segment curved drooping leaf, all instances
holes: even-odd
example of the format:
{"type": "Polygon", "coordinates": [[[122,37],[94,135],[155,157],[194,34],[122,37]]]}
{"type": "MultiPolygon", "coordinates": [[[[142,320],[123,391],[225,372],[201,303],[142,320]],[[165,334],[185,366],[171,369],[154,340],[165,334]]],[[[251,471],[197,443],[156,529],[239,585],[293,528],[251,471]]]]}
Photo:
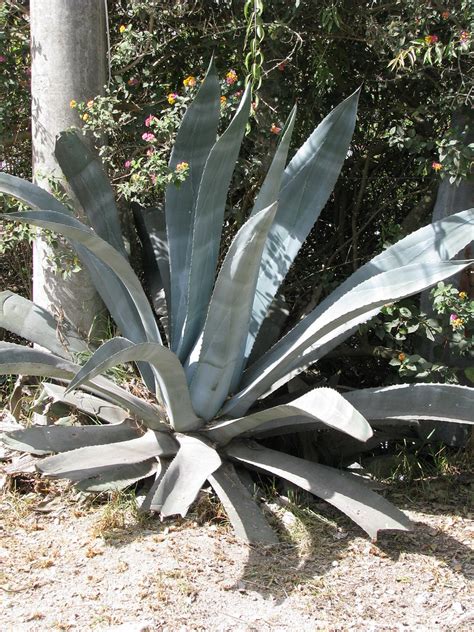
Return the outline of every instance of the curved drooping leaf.
{"type": "Polygon", "coordinates": [[[118,211],[115,202],[113,189],[105,173],[99,158],[78,135],[76,131],[65,131],[60,133],[56,140],[54,154],[58,163],[70,186],[85,212],[92,227],[100,238],[105,240],[127,259],[127,255],[124,246],[118,211]]]}
{"type": "Polygon", "coordinates": [[[159,432],[148,430],[143,436],[129,440],[105,445],[95,445],[76,449],[42,459],[37,465],[37,469],[46,475],[66,478],[70,475],[78,478],[76,480],[87,477],[87,473],[83,478],[80,474],[81,471],[102,467],[140,463],[149,459],[162,456],[170,456],[176,454],[178,447],[176,442],[169,433],[159,432]]]}
{"type": "Polygon", "coordinates": [[[248,416],[221,422],[216,422],[206,429],[206,435],[212,441],[222,444],[228,443],[232,439],[249,431],[258,429],[261,424],[271,428],[272,422],[279,422],[284,427],[284,420],[297,416],[310,421],[315,421],[319,426],[321,422],[327,426],[337,429],[361,441],[365,441],[372,436],[372,429],[364,417],[351,405],[347,406],[348,401],[334,389],[328,388],[316,388],[287,404],[274,407],[248,415],[248,416]]]}
{"type": "Polygon", "coordinates": [[[400,511],[386,500],[352,477],[347,476],[335,469],[272,450],[254,443],[247,445],[235,442],[226,447],[226,453],[237,461],[283,478],[330,503],[347,515],[363,529],[375,540],[379,531],[388,529],[409,530],[411,526],[410,520],[400,511]]]}
{"type": "Polygon", "coordinates": [[[206,316],[215,280],[226,201],[229,187],[250,112],[251,87],[248,85],[237,110],[230,124],[213,146],[206,162],[201,181],[193,220],[191,252],[188,267],[187,291],[182,298],[177,318],[175,331],[176,337],[172,346],[181,360],[185,360],[202,329],[206,316]]]}
{"type": "Polygon", "coordinates": [[[197,496],[208,477],[219,468],[222,462],[217,452],[203,438],[191,435],[176,435],[181,447],[169,466],[160,483],[153,499],[153,509],[159,510],[163,517],[177,515],[185,516],[190,506],[197,496]]]}
{"type": "Polygon", "coordinates": [[[8,174],[4,172],[0,172],[0,192],[11,196],[27,204],[36,209],[47,210],[52,210],[67,215],[71,215],[70,210],[50,193],[33,183],[18,177],[8,174]]]}
{"type": "Polygon", "coordinates": [[[209,311],[204,327],[198,362],[193,375],[190,386],[191,399],[195,412],[205,420],[211,419],[220,408],[228,393],[235,376],[239,376],[243,366],[246,337],[261,255],[267,234],[277,208],[273,205],[249,219],[239,231],[232,242],[219,273],[209,307],[209,311]]]}
{"type": "Polygon", "coordinates": [[[178,186],[170,182],[166,190],[165,214],[170,256],[170,287],[171,291],[170,326],[172,340],[176,340],[176,324],[179,320],[181,306],[188,291],[189,260],[191,247],[193,216],[204,167],[210,151],[216,140],[220,111],[220,87],[213,60],[211,60],[207,73],[194,100],[187,109],[177,135],[170,159],[170,169],[174,170],[179,163],[184,162],[189,165],[188,177],[178,186]]]}
{"type": "Polygon", "coordinates": [[[39,455],[55,452],[64,452],[88,446],[110,444],[137,438],[140,434],[135,423],[125,423],[113,425],[63,426],[59,425],[43,426],[34,426],[1,434],[1,440],[11,448],[39,455]]]}
{"type": "Polygon", "coordinates": [[[263,359],[252,366],[248,375],[244,375],[242,382],[244,388],[225,405],[223,412],[231,416],[242,415],[255,400],[270,389],[276,381],[290,374],[298,359],[306,352],[314,349],[318,343],[326,340],[329,335],[338,336],[344,328],[351,329],[356,321],[360,323],[365,321],[373,312],[388,303],[396,301],[416,293],[466,268],[471,262],[448,261],[442,262],[411,264],[404,267],[383,272],[370,278],[358,285],[327,309],[319,318],[313,319],[310,314],[297,325],[299,336],[288,334],[291,345],[284,337],[263,359]]]}
{"type": "Polygon", "coordinates": [[[42,387],[42,393],[41,397],[49,398],[53,403],[60,403],[65,404],[91,416],[96,417],[108,424],[121,424],[130,416],[128,412],[122,408],[92,394],[80,391],[75,391],[66,393],[67,388],[53,383],[43,382],[42,387]]]}
{"type": "Polygon", "coordinates": [[[10,213],[7,217],[23,222],[49,229],[62,235],[68,239],[79,242],[90,251],[116,274],[127,290],[139,314],[148,340],[154,342],[161,342],[160,336],[156,322],[145,294],[135,273],[127,261],[108,243],[94,234],[92,230],[74,218],[52,211],[45,210],[43,211],[27,211],[20,213],[10,213]]]}
{"type": "Polygon", "coordinates": [[[59,322],[46,310],[25,298],[9,291],[0,292],[0,327],[9,331],[49,350],[56,355],[66,358],[71,359],[71,353],[88,351],[88,344],[82,339],[69,322],[65,321],[59,322]]]}
{"type": "Polygon", "coordinates": [[[285,125],[280,141],[267,174],[256,198],[251,214],[252,216],[278,201],[280,191],[288,154],[289,147],[296,117],[296,104],[292,110],[285,125]]]}
{"type": "MultiPolygon", "coordinates": [[[[72,363],[67,360],[39,350],[12,343],[0,342],[0,374],[10,374],[33,375],[68,380],[72,379],[81,367],[72,363]]],[[[159,410],[150,404],[125,390],[103,377],[97,377],[82,387],[87,390],[100,395],[106,399],[128,410],[150,428],[158,430],[166,427],[161,420],[159,410]]]]}
{"type": "Polygon", "coordinates": [[[243,484],[231,463],[225,462],[212,474],[208,477],[209,481],[222,503],[234,530],[236,536],[251,544],[264,544],[269,545],[278,544],[278,539],[275,532],[269,525],[256,502],[243,484]]]}
{"type": "Polygon", "coordinates": [[[474,410],[473,389],[465,386],[450,384],[431,384],[417,383],[356,390],[344,394],[344,398],[360,411],[368,420],[388,420],[392,425],[397,420],[419,420],[436,420],[445,422],[464,423],[474,424],[474,410]]]}
{"type": "MultiPolygon", "coordinates": [[[[105,468],[95,468],[87,471],[82,470],[77,473],[80,478],[75,486],[82,491],[96,492],[109,491],[118,491],[126,488],[138,481],[152,475],[156,472],[158,465],[157,459],[151,459],[138,463],[113,466],[105,468]],[[86,478],[80,477],[86,472],[88,473],[86,478]]],[[[73,481],[72,476],[70,472],[69,476],[73,481]]]]}
{"type": "Polygon", "coordinates": [[[289,163],[285,170],[279,197],[278,211],[263,253],[258,282],[256,290],[249,335],[246,346],[246,357],[248,358],[259,329],[267,313],[272,300],[298,252],[327,201],[334,186],[347,154],[355,125],[359,90],[336,107],[319,125],[289,163]]]}
{"type": "Polygon", "coordinates": [[[138,360],[147,362],[152,366],[171,425],[178,431],[189,431],[198,429],[203,423],[196,415],[192,407],[184,371],[177,357],[170,351],[161,345],[150,343],[142,343],[137,345],[123,338],[114,338],[105,342],[91,357],[71,381],[68,390],[71,390],[109,369],[124,363],[138,360]]]}
{"type": "MultiPolygon", "coordinates": [[[[451,259],[471,241],[474,233],[474,209],[468,209],[417,230],[388,248],[368,262],[355,272],[325,299],[304,319],[292,330],[264,357],[250,369],[245,379],[251,380],[251,374],[260,372],[262,365],[280,354],[283,348],[289,348],[305,329],[338,301],[345,300],[350,306],[352,290],[365,281],[391,269],[401,268],[406,264],[422,264],[437,263],[451,259]]],[[[307,349],[297,357],[290,370],[282,379],[275,379],[268,393],[278,388],[305,368],[316,362],[352,334],[363,320],[359,316],[332,331],[319,341],[315,349],[307,349]]],[[[378,313],[379,307],[365,315],[366,320],[370,319],[378,313]]]]}

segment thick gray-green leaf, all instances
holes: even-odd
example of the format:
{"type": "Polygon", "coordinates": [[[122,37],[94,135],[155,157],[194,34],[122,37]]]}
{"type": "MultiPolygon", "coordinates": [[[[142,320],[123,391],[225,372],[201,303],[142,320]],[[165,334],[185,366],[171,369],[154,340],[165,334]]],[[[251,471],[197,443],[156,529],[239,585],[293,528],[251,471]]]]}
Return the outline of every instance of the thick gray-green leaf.
{"type": "Polygon", "coordinates": [[[181,447],[168,468],[155,494],[152,509],[160,510],[162,516],[178,515],[185,516],[190,506],[196,498],[201,488],[212,473],[218,469],[222,462],[217,452],[202,438],[191,435],[176,435],[181,447]]]}
{"type": "Polygon", "coordinates": [[[52,210],[67,215],[71,215],[70,210],[53,196],[45,190],[29,181],[23,179],[0,171],[0,192],[11,196],[27,204],[36,209],[47,210],[52,210]]]}
{"type": "Polygon", "coordinates": [[[195,369],[190,386],[191,399],[195,412],[205,420],[209,420],[217,413],[228,394],[233,380],[238,381],[243,364],[246,339],[262,250],[276,210],[276,205],[272,205],[248,220],[238,232],[230,247],[220,270],[210,304],[200,346],[199,360],[195,369]]]}
{"type": "MultiPolygon", "coordinates": [[[[111,491],[118,491],[123,489],[146,477],[151,476],[156,472],[158,465],[157,459],[149,459],[149,460],[137,463],[122,465],[118,465],[105,468],[98,468],[87,471],[87,477],[79,479],[75,486],[82,491],[94,492],[111,491]]],[[[79,477],[86,471],[82,470],[77,473],[79,477]]],[[[69,475],[70,480],[75,480],[70,473],[69,475]]]]}
{"type": "Polygon", "coordinates": [[[110,444],[133,439],[139,437],[139,432],[134,422],[111,425],[67,426],[33,426],[29,428],[1,434],[1,440],[11,448],[39,455],[55,452],[64,452],[88,446],[110,444]]]}
{"type": "Polygon", "coordinates": [[[379,531],[388,529],[409,530],[411,526],[410,520],[400,511],[385,499],[372,491],[365,485],[333,468],[321,465],[263,447],[255,443],[248,444],[236,443],[231,445],[225,450],[231,458],[255,468],[283,478],[330,503],[346,514],[375,540],[379,531]]]}
{"type": "MultiPolygon", "coordinates": [[[[345,300],[350,303],[352,296],[349,292],[365,281],[391,269],[400,268],[406,264],[424,264],[437,263],[451,259],[474,239],[474,209],[469,209],[419,229],[388,248],[367,263],[354,273],[325,299],[304,319],[291,331],[258,363],[251,367],[245,379],[250,380],[253,372],[257,373],[261,371],[261,367],[279,355],[283,348],[287,348],[301,335],[302,331],[308,327],[338,301],[345,300]]],[[[293,362],[292,370],[282,379],[274,381],[271,390],[279,388],[283,383],[323,357],[350,335],[363,320],[358,316],[338,330],[332,331],[318,342],[316,349],[306,351],[293,362]]],[[[379,307],[365,315],[369,319],[378,313],[379,307]]]]}
{"type": "Polygon", "coordinates": [[[264,544],[269,545],[278,544],[278,539],[274,531],[269,525],[259,507],[247,489],[242,483],[232,464],[227,462],[221,465],[208,479],[223,505],[227,515],[233,527],[236,536],[251,544],[264,544]]]}
{"type": "Polygon", "coordinates": [[[206,316],[215,280],[226,201],[229,187],[250,112],[251,90],[250,83],[243,96],[238,109],[228,127],[215,143],[206,162],[200,186],[193,220],[191,254],[188,264],[187,292],[182,296],[176,323],[175,336],[173,347],[181,361],[185,360],[202,329],[206,316]]]}
{"type": "Polygon", "coordinates": [[[177,453],[178,445],[170,434],[148,430],[143,436],[129,440],[105,445],[96,445],[72,450],[67,452],[42,459],[36,466],[39,471],[50,476],[59,476],[67,478],[69,474],[95,468],[119,465],[139,463],[155,457],[164,456],[170,456],[177,453]]]}
{"type": "Polygon", "coordinates": [[[474,388],[450,384],[431,384],[417,383],[358,390],[345,393],[344,398],[360,411],[369,420],[386,420],[401,419],[416,420],[420,419],[459,423],[474,423],[474,388]]]}
{"type": "Polygon", "coordinates": [[[161,345],[150,343],[142,343],[137,345],[123,338],[114,338],[105,342],[91,357],[76,375],[69,385],[70,390],[80,386],[106,370],[127,362],[136,361],[148,362],[152,366],[171,425],[178,431],[189,431],[198,429],[204,424],[196,415],[192,407],[184,371],[177,357],[170,351],[161,345]]]}
{"type": "Polygon", "coordinates": [[[180,318],[179,309],[188,291],[189,271],[188,267],[191,248],[193,217],[204,167],[212,147],[215,143],[220,113],[220,87],[213,60],[211,60],[206,76],[195,98],[186,111],[175,141],[170,160],[170,169],[174,170],[179,163],[186,162],[189,166],[189,175],[178,187],[171,183],[167,186],[165,211],[170,257],[170,283],[171,293],[170,322],[171,336],[173,341],[177,339],[176,324],[180,318]]]}
{"type": "Polygon", "coordinates": [[[251,365],[260,358],[277,342],[281,335],[283,329],[290,313],[288,305],[282,293],[277,293],[271,304],[267,315],[260,328],[249,358],[248,359],[248,365],[251,365]]]}
{"type": "Polygon", "coordinates": [[[284,172],[296,116],[296,104],[292,110],[285,125],[284,131],[267,174],[256,198],[251,214],[252,216],[274,203],[278,201],[280,191],[284,172]]]}
{"type": "Polygon", "coordinates": [[[339,337],[344,328],[351,330],[357,318],[360,324],[372,315],[375,309],[379,309],[388,303],[396,301],[416,293],[466,268],[471,262],[449,262],[441,262],[412,264],[375,275],[355,287],[337,301],[316,319],[312,319],[310,314],[297,325],[299,336],[293,336],[292,332],[282,339],[263,359],[250,367],[248,375],[244,374],[242,382],[244,388],[225,405],[224,412],[233,416],[242,415],[255,400],[274,386],[275,382],[291,374],[297,360],[306,352],[312,351],[318,344],[326,342],[329,336],[339,337]]]}
{"type": "Polygon", "coordinates": [[[272,421],[276,422],[297,416],[315,421],[317,425],[321,423],[345,433],[361,441],[367,441],[373,434],[370,426],[364,417],[351,405],[347,406],[348,401],[332,388],[316,388],[287,404],[274,407],[237,419],[214,423],[210,428],[206,429],[206,435],[212,441],[221,444],[225,444],[233,438],[256,429],[263,424],[270,426],[272,421]]]}
{"type": "Polygon", "coordinates": [[[80,337],[71,324],[64,320],[60,323],[46,310],[25,298],[9,291],[0,292],[0,327],[42,346],[58,356],[71,359],[74,352],[88,351],[88,344],[80,337]]]}
{"type": "MultiPolygon", "coordinates": [[[[140,512],[144,512],[159,511],[160,507],[156,507],[155,498],[161,482],[170,463],[168,459],[159,458],[157,462],[157,469],[155,475],[155,479],[152,484],[143,501],[139,508],[140,512]]],[[[159,501],[159,494],[157,498],[159,501]]]]}
{"type": "Polygon", "coordinates": [[[111,403],[99,397],[80,391],[75,391],[66,393],[66,388],[56,384],[44,382],[42,385],[42,393],[44,397],[52,399],[53,403],[58,402],[71,406],[86,414],[100,419],[109,424],[118,424],[122,423],[130,416],[128,412],[122,408],[111,403]]]}
{"type": "Polygon", "coordinates": [[[285,170],[279,198],[278,211],[263,254],[253,308],[249,335],[246,345],[246,357],[248,358],[259,329],[267,313],[272,300],[298,252],[327,201],[334,186],[347,154],[355,125],[359,90],[336,107],[319,125],[289,163],[285,170]]]}
{"type": "Polygon", "coordinates": [[[85,212],[92,227],[99,236],[111,245],[127,259],[127,255],[124,246],[119,216],[114,197],[114,193],[99,158],[90,149],[75,131],[65,131],[60,133],[56,140],[54,153],[57,161],[71,188],[85,212]]]}
{"type": "MultiPolygon", "coordinates": [[[[80,366],[46,352],[11,343],[0,342],[0,374],[9,374],[32,375],[70,380],[80,370],[80,366]]],[[[106,399],[128,410],[149,427],[158,430],[164,426],[161,420],[159,410],[145,401],[133,395],[104,377],[98,377],[82,387],[87,390],[100,395],[106,399]]]]}
{"type": "Polygon", "coordinates": [[[44,210],[39,212],[33,211],[27,211],[20,213],[8,213],[8,218],[31,224],[54,231],[73,241],[77,241],[85,247],[114,272],[126,288],[139,314],[148,340],[155,342],[161,342],[159,331],[152,311],[147,298],[135,273],[127,261],[109,244],[98,236],[89,228],[74,218],[52,211],[44,210]]]}

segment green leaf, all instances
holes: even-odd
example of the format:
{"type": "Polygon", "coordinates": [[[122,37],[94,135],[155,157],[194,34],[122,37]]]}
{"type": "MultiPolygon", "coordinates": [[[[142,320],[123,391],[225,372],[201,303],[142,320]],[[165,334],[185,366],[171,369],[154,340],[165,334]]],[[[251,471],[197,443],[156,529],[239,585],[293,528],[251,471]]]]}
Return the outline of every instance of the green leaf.
{"type": "Polygon", "coordinates": [[[176,321],[174,342],[172,346],[181,360],[185,360],[202,329],[206,316],[215,280],[228,189],[235,166],[250,110],[251,90],[249,85],[243,96],[237,112],[228,127],[215,143],[206,162],[201,181],[193,220],[191,252],[187,272],[187,288],[182,296],[176,321]]]}
{"type": "Polygon", "coordinates": [[[211,60],[206,76],[194,100],[186,111],[175,141],[170,161],[170,169],[174,170],[181,161],[189,164],[189,175],[178,187],[173,183],[169,184],[166,191],[166,203],[165,208],[168,239],[170,250],[170,285],[171,291],[170,324],[172,340],[177,341],[180,331],[175,332],[180,317],[180,310],[188,291],[189,260],[191,248],[193,218],[198,193],[205,164],[212,147],[215,143],[220,113],[220,87],[213,60],[211,60]]]}
{"type": "Polygon", "coordinates": [[[344,394],[344,398],[348,401],[368,419],[376,422],[387,420],[393,424],[393,420],[437,420],[445,422],[464,423],[474,423],[474,389],[469,387],[449,384],[423,384],[407,384],[352,391],[344,394]]]}
{"type": "Polygon", "coordinates": [[[269,525],[256,502],[241,481],[234,467],[231,463],[226,462],[221,465],[208,479],[223,505],[227,515],[233,527],[236,536],[250,544],[260,544],[271,545],[278,544],[278,539],[274,531],[269,525]]]}
{"type": "Polygon", "coordinates": [[[39,344],[53,353],[61,357],[71,359],[73,353],[88,351],[88,344],[82,339],[69,322],[65,321],[58,323],[48,311],[37,305],[27,299],[9,291],[0,292],[0,327],[5,329],[34,343],[39,344]]]}
{"type": "Polygon", "coordinates": [[[197,496],[200,490],[210,475],[220,467],[221,460],[217,452],[207,443],[205,439],[190,435],[176,435],[180,444],[180,448],[175,458],[170,464],[159,485],[153,500],[152,509],[159,510],[162,516],[178,515],[185,516],[190,506],[197,496]]]}
{"type": "Polygon", "coordinates": [[[90,149],[75,131],[66,131],[59,134],[56,140],[54,153],[58,163],[70,186],[85,212],[92,227],[99,236],[111,245],[127,259],[127,255],[124,246],[118,211],[115,203],[113,190],[98,157],[90,149]]]}
{"type": "Polygon", "coordinates": [[[298,417],[305,420],[308,425],[310,421],[337,429],[361,441],[365,441],[371,437],[373,433],[369,424],[359,412],[352,406],[347,406],[347,401],[335,390],[328,388],[316,388],[311,391],[287,404],[274,407],[237,419],[215,423],[205,430],[210,440],[219,444],[224,444],[242,434],[257,430],[261,426],[265,426],[265,430],[271,430],[273,425],[284,429],[290,426],[294,417],[298,417]]]}
{"type": "Polygon", "coordinates": [[[269,228],[275,215],[276,207],[273,205],[248,220],[235,236],[222,265],[211,300],[202,338],[202,343],[198,343],[199,357],[190,385],[191,398],[195,412],[205,420],[211,419],[220,408],[227,395],[235,374],[239,378],[243,363],[244,345],[248,330],[248,326],[262,251],[269,228]]]}
{"type": "Polygon", "coordinates": [[[400,511],[390,503],[354,478],[335,469],[265,448],[255,443],[248,445],[241,443],[234,443],[225,449],[228,455],[239,462],[283,478],[330,503],[346,514],[375,540],[379,531],[388,529],[409,530],[411,526],[410,520],[400,511]]]}
{"type": "Polygon", "coordinates": [[[248,357],[262,322],[266,315],[273,298],[307,236],[327,201],[336,181],[346,156],[355,126],[357,106],[360,91],[357,91],[340,104],[324,119],[298,151],[285,170],[279,197],[278,211],[263,254],[253,309],[249,335],[246,346],[246,357],[248,357]]]}
{"type": "Polygon", "coordinates": [[[132,361],[148,362],[152,367],[171,424],[177,431],[189,431],[198,429],[203,423],[196,415],[192,407],[184,371],[177,357],[166,348],[158,344],[148,343],[135,344],[123,338],[114,338],[105,342],[92,356],[71,381],[68,390],[71,390],[109,369],[124,363],[132,361]]]}

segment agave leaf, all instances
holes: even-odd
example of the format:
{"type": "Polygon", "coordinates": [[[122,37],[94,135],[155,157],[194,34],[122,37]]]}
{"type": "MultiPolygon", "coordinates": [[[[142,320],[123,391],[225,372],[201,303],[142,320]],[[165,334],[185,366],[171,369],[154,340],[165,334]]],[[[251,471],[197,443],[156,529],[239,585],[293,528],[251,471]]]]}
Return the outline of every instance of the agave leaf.
{"type": "Polygon", "coordinates": [[[281,336],[282,331],[288,318],[290,312],[284,296],[279,292],[273,300],[270,306],[269,311],[260,328],[247,363],[250,365],[263,356],[278,340],[281,336]]]}
{"type": "Polygon", "coordinates": [[[75,131],[64,131],[57,136],[54,152],[56,159],[72,190],[86,213],[90,223],[97,234],[111,245],[127,259],[127,255],[124,246],[118,211],[115,202],[113,190],[98,157],[90,149],[75,131]]]}
{"type": "Polygon", "coordinates": [[[163,517],[179,514],[184,517],[190,506],[197,496],[201,488],[210,475],[220,467],[221,460],[217,452],[202,438],[190,435],[176,435],[180,444],[180,448],[175,458],[169,466],[155,494],[152,508],[160,511],[163,517]]]}
{"type": "Polygon", "coordinates": [[[234,530],[236,536],[251,544],[264,544],[269,545],[278,544],[278,539],[275,533],[266,520],[259,507],[247,489],[242,483],[232,464],[228,462],[222,464],[208,479],[222,503],[234,530]]]}
{"type": "Polygon", "coordinates": [[[17,430],[1,435],[1,440],[13,449],[39,455],[54,452],[64,452],[78,448],[89,446],[111,444],[138,438],[139,434],[135,423],[126,423],[111,425],[67,426],[54,425],[48,426],[35,426],[25,429],[17,430]]]}
{"type": "Polygon", "coordinates": [[[80,448],[45,458],[37,463],[37,469],[46,475],[67,478],[69,474],[78,476],[77,480],[87,477],[87,471],[84,477],[80,476],[78,472],[100,467],[139,463],[155,457],[164,456],[170,456],[176,454],[178,446],[170,434],[148,430],[142,437],[116,443],[101,445],[96,445],[80,448]]]}
{"type": "Polygon", "coordinates": [[[412,264],[375,275],[354,288],[328,308],[316,321],[309,315],[297,325],[299,336],[288,335],[288,344],[285,337],[259,362],[250,367],[248,375],[244,375],[242,382],[244,388],[226,404],[223,412],[233,416],[242,415],[256,398],[268,391],[276,381],[291,374],[299,357],[309,350],[313,350],[318,343],[327,341],[329,335],[339,336],[344,328],[351,329],[356,321],[360,323],[365,321],[376,309],[380,310],[385,304],[396,301],[416,293],[466,268],[471,262],[447,262],[412,264]],[[274,351],[278,345],[278,352],[274,351]]]}
{"type": "Polygon", "coordinates": [[[283,133],[270,167],[255,201],[251,214],[253,216],[265,208],[278,201],[280,191],[293,130],[296,116],[296,104],[292,110],[285,125],[283,133]]]}
{"type": "Polygon", "coordinates": [[[181,360],[185,360],[203,327],[215,280],[226,201],[229,185],[235,166],[250,111],[251,89],[250,84],[246,89],[236,113],[228,127],[215,143],[206,162],[201,181],[194,216],[191,253],[188,265],[188,275],[186,292],[182,294],[176,321],[175,336],[172,346],[181,360]]]}
{"type": "MultiPolygon", "coordinates": [[[[136,342],[142,342],[147,339],[142,323],[130,295],[114,272],[104,264],[81,244],[71,241],[72,245],[89,272],[91,280],[123,335],[136,342]]],[[[0,191],[12,196],[37,209],[55,211],[65,216],[71,216],[70,210],[47,192],[31,182],[0,172],[0,191]]],[[[149,389],[153,390],[153,383],[145,372],[144,377],[149,389]]]]}
{"type": "Polygon", "coordinates": [[[148,341],[161,342],[160,336],[156,322],[145,294],[135,273],[127,261],[108,243],[94,234],[92,230],[74,218],[52,211],[44,210],[42,211],[27,211],[20,213],[10,213],[6,216],[11,219],[49,229],[62,235],[70,240],[79,242],[95,255],[98,259],[111,268],[126,288],[140,316],[148,341]]]}
{"type": "MultiPolygon", "coordinates": [[[[474,209],[468,209],[419,229],[385,250],[355,272],[325,299],[300,323],[280,341],[262,361],[249,369],[249,380],[251,372],[258,372],[263,362],[271,361],[271,356],[277,356],[283,347],[288,348],[301,334],[302,329],[306,328],[338,301],[345,298],[349,304],[352,296],[349,292],[365,281],[391,269],[401,267],[407,262],[411,264],[422,264],[437,263],[451,259],[471,241],[474,228],[474,209]]],[[[270,393],[304,369],[317,361],[354,333],[360,323],[370,319],[378,313],[379,307],[367,313],[363,320],[358,316],[340,328],[332,331],[319,341],[315,350],[308,349],[296,359],[291,370],[282,379],[276,380],[266,393],[270,393]]]]}
{"type": "Polygon", "coordinates": [[[170,324],[172,340],[176,339],[175,328],[180,316],[179,309],[188,291],[188,269],[191,246],[193,217],[197,197],[205,164],[216,138],[220,112],[220,87],[213,60],[211,60],[206,76],[195,98],[186,111],[175,141],[170,160],[170,167],[173,171],[180,162],[186,162],[189,166],[189,176],[178,186],[169,183],[166,192],[166,203],[165,207],[167,232],[170,249],[170,283],[171,291],[170,324]]]}
{"type": "Polygon", "coordinates": [[[55,402],[63,403],[73,407],[93,417],[96,417],[109,424],[118,424],[122,423],[129,418],[129,413],[121,407],[114,405],[99,397],[80,391],[74,391],[66,394],[66,387],[55,384],[46,382],[42,384],[42,392],[44,396],[51,399],[55,402]]]}
{"type": "Polygon", "coordinates": [[[271,223],[275,215],[276,205],[273,205],[248,220],[235,236],[223,263],[216,282],[202,336],[199,359],[190,386],[191,398],[195,412],[206,421],[212,418],[220,408],[228,393],[235,375],[240,375],[243,363],[244,347],[262,250],[271,223]]]}
{"type": "Polygon", "coordinates": [[[255,468],[283,478],[330,503],[346,514],[375,540],[379,531],[388,529],[409,530],[411,525],[410,520],[400,511],[386,500],[352,477],[347,476],[335,469],[265,448],[255,443],[248,445],[235,442],[226,447],[226,452],[231,458],[255,468]]]}
{"type": "Polygon", "coordinates": [[[214,423],[206,431],[206,435],[211,441],[223,444],[242,434],[257,429],[264,424],[270,428],[273,422],[281,422],[283,428],[286,419],[298,417],[315,422],[319,425],[321,423],[341,431],[361,441],[367,441],[373,434],[370,426],[364,417],[351,405],[347,406],[347,400],[336,391],[330,388],[316,388],[287,404],[274,407],[237,419],[214,423]]]}
{"type": "Polygon", "coordinates": [[[194,412],[192,407],[184,371],[176,356],[166,348],[161,345],[150,343],[143,343],[136,345],[123,338],[114,338],[105,342],[92,356],[71,381],[68,390],[76,388],[108,369],[127,362],[140,360],[148,362],[152,366],[172,427],[179,431],[188,431],[197,429],[203,425],[194,412]]]}
{"type": "Polygon", "coordinates": [[[88,345],[78,334],[70,323],[66,322],[59,324],[49,312],[25,298],[9,291],[0,292],[0,327],[27,339],[46,348],[56,355],[66,358],[71,359],[71,352],[82,352],[88,350],[88,345]]]}
{"type": "Polygon", "coordinates": [[[459,423],[474,424],[474,389],[469,387],[450,384],[430,384],[418,383],[357,390],[343,394],[344,398],[359,410],[369,420],[387,420],[393,424],[393,420],[416,420],[420,419],[459,423]]]}
{"type": "Polygon", "coordinates": [[[348,151],[355,125],[359,91],[356,91],[332,111],[320,124],[292,159],[285,171],[279,197],[278,211],[263,253],[253,309],[249,335],[246,346],[246,357],[248,358],[259,329],[267,313],[272,300],[298,252],[327,201],[336,181],[348,151]]]}
{"type": "MultiPolygon", "coordinates": [[[[46,352],[11,343],[0,342],[0,374],[9,374],[32,375],[70,380],[80,370],[80,366],[46,352]]],[[[166,427],[160,420],[160,411],[149,403],[135,396],[103,377],[98,377],[84,386],[85,389],[98,394],[110,401],[128,410],[140,420],[146,423],[148,427],[158,430],[166,427]]]]}
{"type": "Polygon", "coordinates": [[[159,507],[157,507],[155,500],[155,496],[159,501],[159,496],[157,496],[157,492],[159,488],[161,482],[163,478],[170,463],[168,459],[160,458],[157,462],[157,469],[155,475],[155,479],[143,502],[140,507],[140,512],[144,512],[159,511],[159,507]]]}
{"type": "MultiPolygon", "coordinates": [[[[149,460],[137,463],[113,466],[105,468],[95,468],[86,471],[82,470],[77,472],[79,478],[87,471],[87,477],[79,479],[75,486],[82,491],[94,492],[111,491],[118,491],[123,489],[146,477],[151,476],[156,472],[158,465],[157,459],[149,459],[149,460]]],[[[74,480],[72,472],[68,476],[70,480],[74,480]]]]}

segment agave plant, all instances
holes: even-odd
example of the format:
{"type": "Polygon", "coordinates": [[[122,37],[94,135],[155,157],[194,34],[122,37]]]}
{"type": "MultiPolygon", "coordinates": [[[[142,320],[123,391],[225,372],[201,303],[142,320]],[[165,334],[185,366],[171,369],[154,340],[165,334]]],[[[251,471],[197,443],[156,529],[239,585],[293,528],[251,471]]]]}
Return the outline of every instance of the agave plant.
{"type": "Polygon", "coordinates": [[[138,228],[148,259],[150,302],[127,258],[112,190],[98,160],[73,131],[60,134],[54,153],[70,186],[87,213],[91,228],[74,218],[63,204],[34,184],[1,173],[0,190],[25,202],[32,210],[8,214],[8,218],[57,232],[70,241],[94,282],[121,334],[91,351],[83,366],[76,359],[89,345],[70,327],[58,322],[42,308],[10,292],[2,293],[0,325],[40,345],[43,350],[2,342],[0,349],[0,372],[45,376],[44,393],[56,401],[70,403],[101,422],[83,426],[52,424],[7,432],[2,438],[9,446],[44,456],[36,468],[47,476],[69,478],[82,490],[120,489],[145,477],[155,477],[143,506],[164,516],[185,515],[207,480],[222,502],[237,534],[247,541],[273,543],[277,539],[239,473],[245,467],[278,476],[328,501],[359,524],[373,539],[381,529],[408,529],[409,519],[354,474],[267,448],[258,440],[265,436],[331,428],[365,443],[384,425],[429,418],[473,423],[472,388],[432,384],[359,390],[343,395],[327,387],[313,389],[279,406],[268,396],[345,339],[386,304],[418,292],[466,268],[470,262],[449,260],[473,239],[474,209],[468,210],[418,230],[366,263],[283,337],[274,336],[278,289],[332,190],[348,150],[355,123],[358,91],[335,108],[320,124],[286,166],[295,112],[291,112],[272,162],[250,216],[234,237],[220,266],[219,252],[227,193],[249,114],[251,92],[247,89],[231,123],[216,141],[220,108],[218,79],[212,61],[197,95],[184,116],[170,160],[172,171],[181,161],[189,164],[189,175],[181,185],[169,184],[163,208],[138,210],[138,228]],[[135,362],[150,395],[137,397],[101,374],[119,364],[135,362]]]}

